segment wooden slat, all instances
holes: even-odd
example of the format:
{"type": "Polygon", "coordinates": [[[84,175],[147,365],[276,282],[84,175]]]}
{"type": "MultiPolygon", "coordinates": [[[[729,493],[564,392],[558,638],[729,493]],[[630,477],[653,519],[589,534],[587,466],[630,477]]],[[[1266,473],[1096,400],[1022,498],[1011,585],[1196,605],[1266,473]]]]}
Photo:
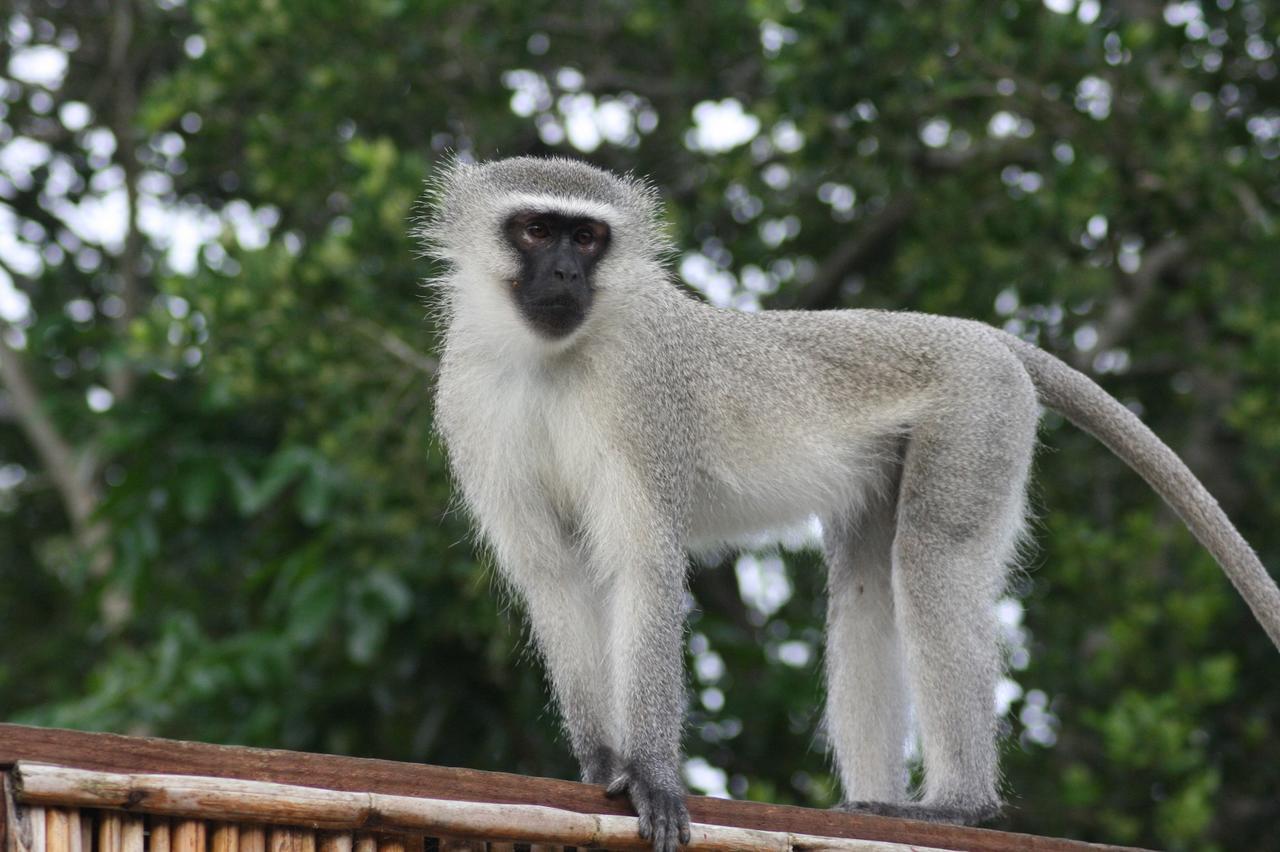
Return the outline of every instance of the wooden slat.
{"type": "Polygon", "coordinates": [[[173,824],[171,838],[171,852],[206,852],[206,826],[204,821],[200,819],[180,819],[173,824]]]}
{"type": "Polygon", "coordinates": [[[145,823],[143,817],[136,815],[127,815],[123,818],[122,833],[122,852],[146,852],[145,839],[145,823]]]}
{"type": "Polygon", "coordinates": [[[94,811],[85,812],[77,810],[72,816],[73,836],[73,852],[92,852],[94,845],[95,824],[94,811]]]}
{"type": "Polygon", "coordinates": [[[70,816],[67,808],[51,807],[46,809],[46,852],[71,852],[71,835],[70,816]]]}
{"type": "Polygon", "coordinates": [[[149,819],[150,835],[150,841],[149,852],[172,852],[172,827],[171,822],[167,817],[159,816],[153,816],[149,819]]]}
{"type": "Polygon", "coordinates": [[[317,838],[318,852],[353,852],[354,839],[352,833],[343,831],[326,831],[320,833],[317,838]]]}
{"type": "Polygon", "coordinates": [[[266,852],[267,846],[267,833],[265,827],[258,825],[241,825],[239,831],[239,852],[266,852]]]}
{"type": "Polygon", "coordinates": [[[276,826],[271,828],[269,832],[269,852],[302,852],[301,831],[293,828],[276,826]]]}
{"type": "Polygon", "coordinates": [[[355,843],[355,852],[377,852],[377,840],[373,835],[363,833],[356,836],[355,843]]]}
{"type": "Polygon", "coordinates": [[[98,852],[123,852],[123,840],[124,818],[122,813],[111,811],[105,811],[98,816],[98,852]]]}
{"type": "Polygon", "coordinates": [[[209,836],[209,852],[239,852],[239,832],[238,827],[235,823],[221,822],[213,826],[209,836]]]}
{"type": "MultiPolygon", "coordinates": [[[[0,724],[0,768],[24,759],[107,771],[186,774],[273,782],[339,790],[464,801],[548,806],[584,814],[623,816],[632,814],[625,800],[605,798],[601,787],[566,781],[376,760],[223,746],[0,724]]],[[[985,852],[1101,852],[1112,847],[1066,840],[811,809],[690,796],[687,802],[693,821],[706,824],[776,832],[865,839],[985,852]]]]}

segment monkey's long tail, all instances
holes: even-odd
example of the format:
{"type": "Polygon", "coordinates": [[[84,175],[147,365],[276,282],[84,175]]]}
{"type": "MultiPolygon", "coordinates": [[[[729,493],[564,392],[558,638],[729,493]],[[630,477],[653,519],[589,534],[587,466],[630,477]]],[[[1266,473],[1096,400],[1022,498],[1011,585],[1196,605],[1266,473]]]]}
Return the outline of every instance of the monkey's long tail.
{"type": "Polygon", "coordinates": [[[1004,332],[998,332],[1002,340],[1022,362],[1035,384],[1042,403],[1065,416],[1073,424],[1096,437],[1147,481],[1156,492],[1176,511],[1193,534],[1217,561],[1278,649],[1280,649],[1280,590],[1255,553],[1210,494],[1175,453],[1156,436],[1141,420],[1092,380],[1049,353],[1004,332]]]}

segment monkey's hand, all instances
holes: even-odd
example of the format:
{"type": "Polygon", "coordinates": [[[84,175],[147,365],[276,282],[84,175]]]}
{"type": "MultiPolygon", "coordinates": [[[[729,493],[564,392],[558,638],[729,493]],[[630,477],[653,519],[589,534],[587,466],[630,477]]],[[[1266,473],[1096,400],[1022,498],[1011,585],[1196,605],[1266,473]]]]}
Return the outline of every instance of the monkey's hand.
{"type": "Polygon", "coordinates": [[[610,796],[627,795],[639,818],[639,834],[642,839],[652,840],[654,852],[675,852],[678,844],[689,844],[691,836],[688,811],[685,805],[683,787],[671,772],[671,779],[665,779],[634,762],[629,762],[607,788],[606,794],[610,796]]]}

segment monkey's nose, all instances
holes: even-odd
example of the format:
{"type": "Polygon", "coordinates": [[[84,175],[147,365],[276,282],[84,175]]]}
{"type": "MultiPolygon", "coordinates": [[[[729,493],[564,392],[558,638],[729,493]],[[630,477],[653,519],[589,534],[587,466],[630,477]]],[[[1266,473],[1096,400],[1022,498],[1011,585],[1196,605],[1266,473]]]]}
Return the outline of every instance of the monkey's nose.
{"type": "Polygon", "coordinates": [[[553,270],[553,275],[557,280],[564,281],[575,281],[579,279],[579,274],[577,270],[573,269],[566,270],[558,267],[553,270]]]}

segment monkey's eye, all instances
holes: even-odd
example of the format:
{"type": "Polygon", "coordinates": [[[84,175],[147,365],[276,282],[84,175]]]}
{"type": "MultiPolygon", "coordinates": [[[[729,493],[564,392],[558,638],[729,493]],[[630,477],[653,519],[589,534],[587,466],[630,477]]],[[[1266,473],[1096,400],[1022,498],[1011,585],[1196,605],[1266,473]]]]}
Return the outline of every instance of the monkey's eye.
{"type": "Polygon", "coordinates": [[[540,221],[535,221],[527,225],[525,229],[526,234],[531,237],[537,239],[543,239],[549,236],[549,230],[546,224],[540,221]]]}
{"type": "Polygon", "coordinates": [[[574,232],[573,236],[574,242],[580,246],[588,246],[595,242],[595,237],[594,233],[590,228],[584,227],[580,227],[574,232]]]}

